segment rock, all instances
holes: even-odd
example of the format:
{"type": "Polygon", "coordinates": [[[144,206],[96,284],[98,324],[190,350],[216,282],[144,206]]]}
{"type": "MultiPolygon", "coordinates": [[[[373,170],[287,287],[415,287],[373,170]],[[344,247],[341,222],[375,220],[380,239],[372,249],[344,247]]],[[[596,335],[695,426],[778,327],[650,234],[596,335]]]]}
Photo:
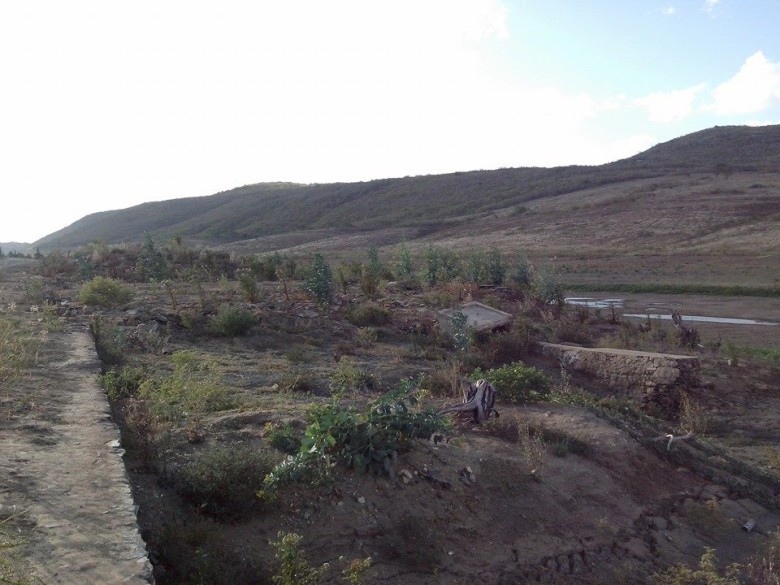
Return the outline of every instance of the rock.
{"type": "Polygon", "coordinates": [[[646,543],[642,540],[638,538],[632,538],[625,543],[624,546],[628,553],[639,560],[647,560],[650,555],[650,551],[646,543]]]}
{"type": "Polygon", "coordinates": [[[669,529],[669,525],[668,521],[664,518],[659,516],[649,518],[650,526],[656,530],[661,531],[669,529]]]}

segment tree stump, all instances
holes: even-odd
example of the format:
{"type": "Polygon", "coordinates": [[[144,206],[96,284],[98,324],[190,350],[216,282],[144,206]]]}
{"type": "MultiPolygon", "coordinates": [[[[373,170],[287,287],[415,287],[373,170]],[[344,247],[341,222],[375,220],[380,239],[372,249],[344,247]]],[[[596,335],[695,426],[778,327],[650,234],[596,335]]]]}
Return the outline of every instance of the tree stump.
{"type": "Polygon", "coordinates": [[[468,381],[463,390],[464,396],[463,403],[447,407],[439,411],[442,414],[451,412],[466,413],[471,413],[473,420],[481,423],[487,421],[492,414],[498,416],[497,412],[494,408],[496,393],[495,387],[486,380],[482,379],[475,382],[468,381]]]}

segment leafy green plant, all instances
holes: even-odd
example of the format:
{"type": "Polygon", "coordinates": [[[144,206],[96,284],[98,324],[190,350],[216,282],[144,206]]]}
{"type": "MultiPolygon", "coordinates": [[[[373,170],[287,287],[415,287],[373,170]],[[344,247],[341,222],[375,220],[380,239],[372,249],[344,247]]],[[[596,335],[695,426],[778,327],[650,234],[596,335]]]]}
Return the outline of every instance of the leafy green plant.
{"type": "Polygon", "coordinates": [[[493,247],[487,256],[487,270],[490,282],[493,286],[499,286],[503,284],[506,274],[506,268],[501,251],[493,247]]]}
{"type": "Polygon", "coordinates": [[[292,455],[296,453],[300,450],[301,442],[300,433],[296,431],[289,422],[282,424],[268,422],[264,427],[265,433],[265,437],[272,446],[284,452],[292,455]]]}
{"type": "Polygon", "coordinates": [[[419,385],[407,380],[394,391],[386,393],[361,412],[334,402],[312,407],[309,413],[308,423],[299,452],[278,465],[266,478],[263,492],[259,495],[269,497],[281,486],[289,482],[304,479],[319,481],[330,480],[334,465],[341,464],[358,472],[370,471],[393,475],[393,463],[398,454],[408,449],[415,438],[428,437],[434,432],[447,429],[448,421],[433,409],[418,409],[419,385]]]}
{"type": "Polygon", "coordinates": [[[318,304],[323,305],[328,305],[332,301],[333,291],[333,278],[331,269],[324,257],[321,253],[317,253],[308,271],[306,282],[306,290],[314,297],[318,304]]]}
{"type": "Polygon", "coordinates": [[[136,263],[136,274],[140,281],[154,281],[159,282],[169,278],[171,273],[170,267],[165,256],[157,247],[154,241],[150,235],[146,234],[145,239],[138,256],[136,263]]]}
{"type": "Polygon", "coordinates": [[[396,277],[402,281],[408,281],[412,279],[414,275],[414,270],[411,255],[409,249],[405,244],[401,244],[398,253],[398,259],[396,267],[396,277]]]}
{"type": "Polygon", "coordinates": [[[120,306],[130,301],[134,295],[133,290],[126,286],[120,281],[112,278],[97,276],[83,285],[80,294],[80,300],[84,305],[91,306],[107,307],[108,308],[120,306]]]}
{"type": "Polygon", "coordinates": [[[144,380],[148,377],[148,373],[142,368],[137,366],[124,366],[126,367],[112,368],[100,375],[100,381],[101,385],[111,400],[115,400],[132,396],[136,394],[144,380]]]}
{"type": "Polygon", "coordinates": [[[548,376],[535,368],[525,365],[521,360],[505,366],[485,371],[478,368],[471,373],[471,379],[476,380],[485,378],[497,388],[497,398],[511,402],[521,402],[545,399],[550,394],[551,383],[548,376]]]}
{"type": "Polygon", "coordinates": [[[238,277],[239,286],[243,295],[245,300],[250,303],[255,303],[259,299],[260,291],[256,278],[253,272],[247,270],[239,272],[238,277]]]}
{"type": "Polygon", "coordinates": [[[564,300],[564,290],[556,272],[551,266],[545,266],[535,271],[533,277],[532,287],[534,295],[540,302],[550,305],[563,306],[564,300]]]}
{"type": "Polygon", "coordinates": [[[190,462],[180,467],[176,473],[176,483],[178,492],[201,511],[217,518],[234,518],[255,508],[258,503],[255,493],[262,486],[263,478],[271,471],[273,464],[269,457],[255,449],[239,445],[213,445],[197,453],[190,462]]]}
{"type": "Polygon", "coordinates": [[[320,583],[330,569],[329,563],[325,563],[317,568],[311,566],[304,556],[301,545],[303,537],[296,533],[285,533],[280,531],[277,536],[277,540],[270,543],[276,550],[276,557],[280,564],[279,573],[271,578],[274,585],[316,585],[320,583]]]}
{"type": "Polygon", "coordinates": [[[216,313],[210,318],[207,329],[212,335],[226,337],[233,337],[247,334],[248,332],[256,322],[255,317],[250,313],[239,307],[227,304],[222,304],[216,313]]]}
{"type": "Polygon", "coordinates": [[[512,284],[522,289],[527,289],[531,285],[533,278],[533,273],[531,265],[526,255],[519,251],[515,256],[510,276],[512,284]]]}

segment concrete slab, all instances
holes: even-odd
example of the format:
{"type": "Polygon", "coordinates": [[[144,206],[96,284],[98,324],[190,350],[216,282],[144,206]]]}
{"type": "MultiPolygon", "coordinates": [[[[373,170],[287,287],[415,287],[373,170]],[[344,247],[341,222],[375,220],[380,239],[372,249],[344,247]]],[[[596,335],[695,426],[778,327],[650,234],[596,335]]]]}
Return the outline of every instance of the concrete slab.
{"type": "Polygon", "coordinates": [[[467,317],[466,328],[478,331],[488,331],[493,330],[510,325],[513,319],[513,315],[509,313],[496,309],[475,301],[465,304],[458,308],[447,309],[437,312],[437,318],[442,329],[450,333],[452,332],[452,317],[457,311],[461,312],[467,317]]]}

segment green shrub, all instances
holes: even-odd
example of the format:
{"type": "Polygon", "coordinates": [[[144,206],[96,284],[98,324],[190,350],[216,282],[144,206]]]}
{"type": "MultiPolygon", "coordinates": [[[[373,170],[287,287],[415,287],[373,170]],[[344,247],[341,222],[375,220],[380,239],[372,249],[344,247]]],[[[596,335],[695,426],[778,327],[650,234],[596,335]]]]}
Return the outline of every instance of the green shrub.
{"type": "Polygon", "coordinates": [[[147,378],[140,385],[138,391],[140,397],[148,400],[151,413],[157,418],[164,420],[175,421],[185,416],[203,414],[232,408],[237,404],[226,388],[219,384],[218,376],[214,369],[213,363],[192,351],[180,351],[173,354],[171,358],[174,368],[171,374],[158,378],[147,378]]]}
{"type": "Polygon", "coordinates": [[[389,312],[385,309],[373,303],[365,303],[349,309],[346,313],[345,319],[357,327],[374,326],[380,326],[386,324],[389,320],[389,312]]]}
{"type": "Polygon", "coordinates": [[[357,367],[351,358],[342,357],[336,370],[330,377],[332,391],[337,393],[351,391],[371,390],[376,388],[377,384],[373,374],[357,367]]]}
{"type": "Polygon", "coordinates": [[[192,461],[179,468],[176,474],[176,483],[179,493],[201,511],[218,518],[233,519],[253,509],[259,503],[255,495],[262,486],[263,479],[274,467],[269,457],[253,448],[237,445],[216,445],[207,448],[195,455],[192,461]]]}
{"type": "Polygon", "coordinates": [[[309,268],[306,280],[306,290],[314,297],[318,304],[323,305],[327,305],[331,303],[333,292],[333,278],[331,269],[327,262],[322,254],[316,253],[313,262],[309,268]]]}
{"type": "Polygon", "coordinates": [[[473,380],[486,379],[496,387],[498,399],[512,402],[519,402],[539,400],[546,398],[550,392],[551,382],[547,375],[533,367],[525,366],[522,361],[518,361],[503,367],[483,371],[478,368],[470,375],[473,380]]]}
{"type": "Polygon", "coordinates": [[[94,315],[90,321],[89,325],[89,329],[95,342],[96,350],[100,361],[105,365],[118,365],[124,362],[126,354],[126,337],[118,327],[106,324],[103,318],[98,315],[94,315]]]}
{"type": "Polygon", "coordinates": [[[302,549],[302,536],[295,533],[289,533],[279,532],[277,536],[278,540],[270,542],[276,550],[276,557],[280,564],[279,573],[271,578],[274,585],[316,585],[321,582],[329,570],[329,564],[325,563],[318,568],[311,567],[304,555],[302,549]]]}
{"type": "Polygon", "coordinates": [[[552,267],[546,266],[534,272],[532,286],[535,297],[542,303],[553,305],[562,306],[564,302],[564,290],[556,272],[552,267]]]}
{"type": "Polygon", "coordinates": [[[207,328],[209,333],[216,336],[231,337],[245,335],[252,327],[256,321],[253,315],[239,307],[225,304],[221,305],[216,314],[211,317],[207,328]]]}
{"type": "Polygon", "coordinates": [[[83,285],[80,294],[80,299],[83,304],[88,306],[115,307],[122,305],[128,302],[132,299],[134,294],[132,290],[120,281],[112,278],[97,276],[83,285]]]}
{"type": "Polygon", "coordinates": [[[291,455],[299,451],[301,443],[300,433],[296,432],[290,422],[282,424],[267,423],[265,426],[265,437],[272,446],[282,451],[291,455]]]}
{"type": "Polygon", "coordinates": [[[128,367],[114,368],[110,369],[100,376],[100,381],[101,385],[111,400],[115,400],[135,395],[143,382],[148,376],[147,372],[142,368],[129,366],[128,367]]]}
{"type": "Polygon", "coordinates": [[[246,301],[250,303],[255,303],[259,298],[260,290],[253,272],[249,271],[241,271],[238,275],[239,286],[246,301]]]}
{"type": "Polygon", "coordinates": [[[333,467],[339,463],[358,472],[372,471],[393,476],[392,464],[398,453],[409,449],[414,438],[428,438],[432,433],[447,428],[448,421],[434,410],[417,408],[419,385],[411,381],[403,382],[395,391],[386,393],[361,412],[349,407],[345,407],[336,402],[313,406],[309,413],[309,423],[305,431],[299,452],[275,467],[265,480],[262,496],[272,495],[276,489],[289,482],[304,479],[320,481],[330,479],[333,467]]]}

